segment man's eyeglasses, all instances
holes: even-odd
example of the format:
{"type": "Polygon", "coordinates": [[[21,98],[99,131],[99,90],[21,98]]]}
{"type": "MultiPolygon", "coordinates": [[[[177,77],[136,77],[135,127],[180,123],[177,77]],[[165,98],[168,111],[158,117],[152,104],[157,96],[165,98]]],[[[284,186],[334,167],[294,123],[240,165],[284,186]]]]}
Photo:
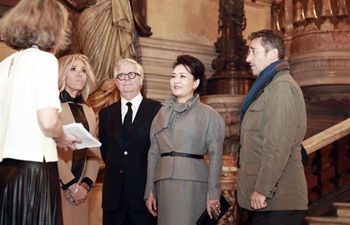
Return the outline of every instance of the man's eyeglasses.
{"type": "Polygon", "coordinates": [[[116,76],[116,79],[122,80],[120,81],[126,80],[126,77],[128,77],[129,79],[133,79],[137,76],[135,75],[140,76],[140,74],[136,72],[130,72],[126,74],[125,73],[121,73],[116,76]]]}

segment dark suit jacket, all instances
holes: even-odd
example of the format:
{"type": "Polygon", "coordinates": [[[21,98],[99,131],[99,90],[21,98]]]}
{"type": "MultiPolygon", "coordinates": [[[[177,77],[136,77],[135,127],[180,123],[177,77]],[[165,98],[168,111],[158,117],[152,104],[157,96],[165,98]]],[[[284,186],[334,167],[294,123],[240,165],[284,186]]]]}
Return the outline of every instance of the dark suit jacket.
{"type": "Polygon", "coordinates": [[[105,164],[105,170],[102,197],[102,206],[103,210],[114,211],[118,208],[120,201],[122,192],[122,188],[124,188],[128,206],[132,210],[141,212],[147,210],[143,198],[147,174],[147,160],[150,143],[150,129],[153,119],[157,113],[161,106],[159,102],[143,97],[135,118],[133,122],[129,138],[125,141],[123,134],[121,112],[121,100],[107,107],[100,110],[99,115],[99,139],[102,144],[101,148],[101,154],[105,164]]]}

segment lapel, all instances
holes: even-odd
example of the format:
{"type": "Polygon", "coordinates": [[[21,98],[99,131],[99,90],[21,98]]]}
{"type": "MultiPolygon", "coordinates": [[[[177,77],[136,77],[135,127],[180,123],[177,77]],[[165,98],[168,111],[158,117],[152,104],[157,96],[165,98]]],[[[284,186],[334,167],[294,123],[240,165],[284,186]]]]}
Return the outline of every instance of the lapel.
{"type": "Polygon", "coordinates": [[[123,137],[122,121],[121,116],[121,101],[119,101],[115,103],[114,106],[111,110],[110,115],[110,125],[109,123],[110,128],[107,130],[109,130],[115,134],[117,139],[119,139],[119,137],[123,137]]]}
{"type": "Polygon", "coordinates": [[[150,109],[150,107],[148,107],[149,103],[148,98],[147,100],[144,96],[139,107],[136,115],[134,121],[133,121],[131,130],[130,134],[132,133],[134,129],[138,127],[147,116],[150,109]]]}
{"type": "Polygon", "coordinates": [[[165,128],[168,127],[169,122],[172,112],[172,106],[163,106],[159,111],[158,115],[157,122],[155,125],[155,134],[159,132],[165,128]]]}

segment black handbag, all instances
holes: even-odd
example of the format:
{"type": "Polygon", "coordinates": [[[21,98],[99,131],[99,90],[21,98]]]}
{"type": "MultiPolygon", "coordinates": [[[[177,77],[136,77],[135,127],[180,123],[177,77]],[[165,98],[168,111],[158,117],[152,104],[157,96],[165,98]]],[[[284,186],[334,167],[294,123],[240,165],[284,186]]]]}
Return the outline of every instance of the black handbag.
{"type": "Polygon", "coordinates": [[[215,220],[215,218],[214,216],[211,220],[208,214],[206,208],[204,211],[198,220],[197,219],[196,225],[214,225],[218,223],[218,222],[227,211],[230,207],[231,206],[229,202],[221,195],[220,197],[221,211],[221,212],[215,220]]]}

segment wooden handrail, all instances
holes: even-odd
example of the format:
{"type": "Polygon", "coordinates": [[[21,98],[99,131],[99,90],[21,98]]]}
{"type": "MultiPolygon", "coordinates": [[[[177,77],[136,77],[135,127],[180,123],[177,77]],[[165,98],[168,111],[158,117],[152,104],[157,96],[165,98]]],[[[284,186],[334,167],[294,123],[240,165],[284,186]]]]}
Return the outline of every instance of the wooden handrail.
{"type": "Polygon", "coordinates": [[[310,154],[335,141],[338,140],[343,137],[350,134],[350,118],[347,119],[321,132],[303,141],[302,143],[308,154],[310,154]]]}

